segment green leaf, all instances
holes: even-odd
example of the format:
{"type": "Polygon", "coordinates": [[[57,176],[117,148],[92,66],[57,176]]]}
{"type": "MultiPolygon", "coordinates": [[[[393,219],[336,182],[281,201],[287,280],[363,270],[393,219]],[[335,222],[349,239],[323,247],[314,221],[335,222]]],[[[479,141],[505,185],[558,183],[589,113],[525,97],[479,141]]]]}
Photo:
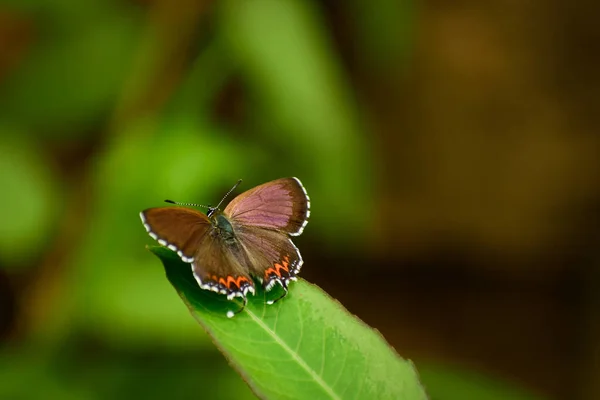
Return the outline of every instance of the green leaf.
{"type": "Polygon", "coordinates": [[[241,301],[227,301],[225,296],[200,289],[193,276],[189,264],[183,263],[175,253],[163,247],[151,246],[150,250],[162,260],[169,280],[181,297],[194,317],[207,332],[232,365],[260,398],[335,399],[427,399],[412,363],[399,357],[378,333],[350,314],[345,309],[317,287],[303,280],[293,283],[286,298],[270,306],[266,306],[266,298],[276,298],[280,293],[266,293],[259,289],[256,296],[249,296],[248,306],[232,319],[226,317],[227,311],[239,309],[241,301]]]}

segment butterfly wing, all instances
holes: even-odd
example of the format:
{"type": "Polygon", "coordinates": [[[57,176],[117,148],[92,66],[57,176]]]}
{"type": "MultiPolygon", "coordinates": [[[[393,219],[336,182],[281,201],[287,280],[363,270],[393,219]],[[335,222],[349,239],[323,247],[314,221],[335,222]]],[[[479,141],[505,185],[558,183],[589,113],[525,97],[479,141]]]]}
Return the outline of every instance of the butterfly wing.
{"type": "Polygon", "coordinates": [[[193,209],[174,207],[149,208],[140,214],[143,223],[150,236],[157,240],[161,244],[176,252],[184,262],[192,263],[192,269],[196,280],[201,288],[225,294],[230,298],[237,296],[244,297],[248,291],[254,292],[253,283],[245,267],[246,261],[245,254],[239,244],[229,245],[222,244],[222,239],[216,232],[207,216],[193,209]]]}
{"type": "Polygon", "coordinates": [[[225,294],[230,298],[237,296],[244,297],[248,291],[254,292],[254,286],[250,274],[254,275],[263,281],[263,284],[268,291],[277,281],[286,289],[289,281],[294,279],[303,263],[300,253],[287,235],[300,235],[307,223],[310,212],[310,201],[304,188],[298,178],[283,178],[258,186],[243,193],[234,199],[226,208],[223,213],[232,225],[236,241],[226,240],[206,215],[192,209],[173,207],[152,208],[141,212],[141,219],[149,234],[161,244],[177,252],[184,262],[192,263],[194,275],[201,288],[225,294]]]}
{"type": "Polygon", "coordinates": [[[226,244],[222,242],[222,238],[215,234],[209,234],[198,248],[192,264],[192,268],[195,278],[202,289],[211,290],[218,293],[225,294],[230,299],[234,297],[245,297],[248,291],[254,293],[254,284],[249,274],[247,267],[247,258],[245,252],[239,243],[231,244],[226,244]]]}
{"type": "Polygon", "coordinates": [[[196,250],[211,228],[211,223],[207,216],[195,210],[177,207],[160,207],[145,210],[140,213],[141,220],[150,236],[156,240],[162,245],[167,247],[176,252],[184,262],[190,263],[194,261],[196,250]]]}
{"type": "Polygon", "coordinates": [[[282,178],[260,185],[241,194],[231,201],[225,209],[224,214],[236,225],[247,225],[264,228],[264,229],[281,231],[293,236],[300,235],[307,223],[310,212],[310,201],[305,189],[297,178],[282,178]]]}
{"type": "Polygon", "coordinates": [[[270,230],[248,225],[241,225],[236,227],[236,234],[238,241],[245,251],[247,256],[248,267],[252,274],[257,277],[263,282],[263,286],[266,290],[270,290],[277,281],[286,289],[290,280],[294,280],[302,265],[303,261],[299,251],[287,234],[279,231],[270,230]]]}

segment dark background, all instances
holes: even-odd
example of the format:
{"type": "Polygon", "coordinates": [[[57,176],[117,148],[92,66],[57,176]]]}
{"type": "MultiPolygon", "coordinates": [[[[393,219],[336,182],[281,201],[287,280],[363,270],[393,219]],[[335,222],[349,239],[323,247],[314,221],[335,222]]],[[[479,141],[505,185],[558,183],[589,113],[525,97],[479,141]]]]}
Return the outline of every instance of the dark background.
{"type": "Polygon", "coordinates": [[[242,190],[282,176],[299,176],[312,198],[311,223],[296,241],[306,260],[301,276],[317,284],[386,337],[402,356],[413,360],[432,399],[600,399],[600,225],[599,146],[600,32],[597,7],[594,2],[532,1],[454,2],[253,0],[249,1],[3,0],[0,6],[0,398],[86,399],[123,398],[253,398],[249,390],[215,349],[166,281],[160,262],[143,247],[151,243],[138,218],[139,211],[168,199],[214,204],[237,179],[244,178],[242,190]]]}

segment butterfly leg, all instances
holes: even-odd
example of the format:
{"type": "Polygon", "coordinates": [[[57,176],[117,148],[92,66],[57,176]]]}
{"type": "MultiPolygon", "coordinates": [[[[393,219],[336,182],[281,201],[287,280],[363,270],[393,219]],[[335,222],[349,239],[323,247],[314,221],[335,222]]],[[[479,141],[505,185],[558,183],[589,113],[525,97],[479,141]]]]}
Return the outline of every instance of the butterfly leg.
{"type": "Polygon", "coordinates": [[[266,304],[271,305],[284,298],[288,293],[287,282],[284,280],[280,280],[281,285],[284,291],[284,292],[281,296],[274,300],[268,300],[266,304]]]}
{"type": "Polygon", "coordinates": [[[227,317],[230,318],[238,314],[245,309],[246,306],[248,301],[246,297],[244,296],[242,297],[243,301],[243,305],[236,311],[235,312],[230,310],[228,311],[227,312],[227,317]]]}

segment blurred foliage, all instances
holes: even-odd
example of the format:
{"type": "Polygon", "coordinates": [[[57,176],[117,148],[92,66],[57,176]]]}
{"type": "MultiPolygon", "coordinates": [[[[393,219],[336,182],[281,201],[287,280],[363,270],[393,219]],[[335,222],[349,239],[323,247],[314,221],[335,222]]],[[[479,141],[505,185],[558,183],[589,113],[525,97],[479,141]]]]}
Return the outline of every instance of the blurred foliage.
{"type": "Polygon", "coordinates": [[[515,383],[504,381],[499,378],[492,378],[481,373],[452,365],[422,363],[419,368],[420,377],[426,389],[431,400],[461,400],[466,399],[489,400],[502,400],[506,399],[517,400],[540,400],[544,398],[516,386],[515,383]]]}
{"type": "MultiPolygon", "coordinates": [[[[237,178],[244,178],[242,190],[278,177],[299,175],[311,196],[312,219],[298,246],[351,259],[384,242],[395,251],[398,237],[421,245],[422,237],[409,228],[424,220],[436,229],[457,226],[466,231],[480,224],[516,242],[520,232],[546,232],[544,225],[522,224],[519,202],[503,202],[511,219],[496,210],[496,192],[483,185],[490,202],[470,202],[456,194],[455,180],[468,188],[466,198],[480,190],[463,172],[468,169],[477,181],[497,181],[473,166],[471,158],[456,156],[453,136],[438,135],[438,154],[415,138],[388,142],[396,169],[386,172],[375,130],[398,121],[372,122],[381,104],[366,107],[350,76],[369,70],[381,86],[400,87],[406,62],[412,55],[418,19],[416,4],[411,1],[317,2],[298,0],[267,0],[210,2],[155,0],[1,0],[0,9],[0,278],[8,277],[7,288],[16,293],[16,318],[0,315],[0,321],[10,320],[0,352],[0,398],[189,398],[252,398],[251,392],[223,360],[186,311],[144,245],[151,242],[139,221],[139,210],[161,204],[165,198],[214,205],[237,178]],[[414,203],[404,204],[392,196],[381,198],[381,187],[404,186],[414,203]],[[416,184],[383,181],[415,166],[416,184]],[[343,47],[355,59],[351,69],[339,53],[343,47]],[[465,219],[458,218],[450,205],[445,215],[444,204],[459,204],[465,219]],[[329,24],[335,11],[340,12],[336,31],[329,24]],[[420,190],[431,196],[428,203],[415,194],[420,190]],[[453,179],[438,178],[436,167],[453,179]],[[434,169],[418,169],[419,160],[434,169]],[[508,228],[497,230],[505,218],[508,228]],[[497,220],[483,212],[492,209],[497,220]]],[[[532,398],[495,378],[465,373],[449,366],[422,370],[423,380],[433,400],[461,398],[476,392],[479,398],[532,398]]],[[[549,199],[545,187],[563,189],[552,180],[542,180],[546,169],[524,168],[521,162],[539,145],[535,138],[522,147],[510,174],[503,162],[498,169],[507,187],[517,186],[512,178],[523,170],[536,172],[520,186],[541,182],[543,197],[515,194],[537,211],[537,199],[549,199]]],[[[557,134],[549,162],[552,174],[578,157],[562,157],[563,141],[557,134]]],[[[426,104],[425,128],[450,125],[429,116],[437,107],[426,104]]],[[[516,153],[508,140],[503,154],[510,158],[516,153]]],[[[356,266],[340,262],[335,273],[356,266]]],[[[484,158],[476,145],[471,157],[484,158]]],[[[462,136],[466,147],[478,141],[462,136]]]]}
{"type": "Polygon", "coordinates": [[[28,267],[48,247],[56,220],[61,213],[60,197],[61,185],[51,161],[35,141],[23,131],[17,133],[15,129],[0,126],[0,186],[4,189],[0,200],[0,264],[7,268],[28,267]]]}
{"type": "Polygon", "coordinates": [[[22,128],[34,132],[37,137],[51,136],[80,138],[83,130],[90,129],[93,122],[101,119],[111,108],[129,71],[136,44],[139,40],[141,14],[134,9],[117,2],[95,1],[86,2],[85,7],[74,1],[65,0],[51,2],[39,1],[17,2],[12,6],[25,12],[18,15],[32,25],[32,44],[16,69],[8,77],[4,77],[0,98],[0,120],[10,122],[22,128]]]}
{"type": "Polygon", "coordinates": [[[0,360],[0,399],[75,399],[80,400],[144,398],[156,399],[169,398],[181,399],[186,398],[204,398],[228,400],[232,398],[247,399],[256,399],[246,385],[216,352],[191,351],[175,353],[156,350],[151,353],[146,352],[126,351],[105,348],[82,342],[74,338],[70,338],[69,343],[60,343],[51,350],[46,347],[35,346],[17,351],[4,351],[0,360]]]}
{"type": "Polygon", "coordinates": [[[264,0],[242,3],[233,0],[225,2],[221,13],[222,31],[227,51],[242,74],[253,100],[250,114],[258,117],[251,119],[265,135],[264,141],[269,144],[274,155],[281,154],[282,158],[271,156],[270,161],[289,163],[291,170],[302,170],[303,180],[308,180],[308,189],[314,202],[323,212],[312,224],[329,243],[349,242],[360,243],[369,237],[368,215],[362,211],[371,207],[373,188],[368,181],[372,174],[368,156],[371,152],[366,137],[362,134],[355,101],[346,77],[334,52],[314,3],[297,0],[282,1],[264,0]],[[340,237],[340,232],[346,232],[345,237],[340,237]]]}
{"type": "MultiPolygon", "coordinates": [[[[228,1],[211,9],[210,41],[195,49],[189,68],[165,70],[183,44],[165,29],[179,16],[169,3],[140,4],[118,1],[62,1],[2,2],[2,19],[10,21],[6,54],[11,66],[0,80],[0,120],[3,129],[0,150],[0,185],[8,191],[0,200],[4,221],[0,230],[0,265],[8,270],[18,267],[34,268],[39,277],[22,298],[24,339],[36,344],[36,351],[13,349],[1,360],[4,365],[18,364],[2,382],[12,382],[1,393],[35,398],[40,389],[59,398],[104,398],[110,393],[126,397],[127,390],[95,390],[96,382],[111,381],[134,366],[117,354],[127,350],[177,352],[207,348],[207,343],[142,245],[149,240],[138,220],[139,209],[160,204],[166,196],[183,201],[217,202],[224,188],[241,176],[249,187],[265,179],[298,174],[308,183],[312,198],[333,210],[314,221],[315,230],[339,245],[354,239],[363,221],[359,211],[368,203],[366,150],[361,142],[351,94],[315,6],[300,1],[259,1],[242,7],[228,1]],[[247,126],[230,127],[213,117],[213,106],[228,79],[238,76],[252,100],[246,106],[247,126]],[[66,358],[59,350],[72,335],[94,338],[117,350],[98,364],[82,360],[85,349],[75,347],[66,358]],[[71,375],[77,362],[84,362],[98,375],[68,386],[58,370],[71,375]],[[339,220],[351,227],[345,238],[339,236],[339,220]],[[256,131],[256,138],[239,136],[235,130],[256,131]],[[78,162],[84,156],[83,169],[66,167],[78,162]],[[156,90],[172,92],[171,96],[155,97],[156,90]],[[37,380],[38,386],[28,388],[23,382],[37,380]],[[273,28],[283,34],[271,35],[273,28]]],[[[201,24],[200,12],[180,34],[194,35],[201,24]]],[[[185,373],[167,367],[171,378],[185,373]]],[[[195,380],[187,379],[189,386],[203,387],[195,380]]],[[[160,392],[150,391],[149,395],[161,397],[160,392]]]]}

